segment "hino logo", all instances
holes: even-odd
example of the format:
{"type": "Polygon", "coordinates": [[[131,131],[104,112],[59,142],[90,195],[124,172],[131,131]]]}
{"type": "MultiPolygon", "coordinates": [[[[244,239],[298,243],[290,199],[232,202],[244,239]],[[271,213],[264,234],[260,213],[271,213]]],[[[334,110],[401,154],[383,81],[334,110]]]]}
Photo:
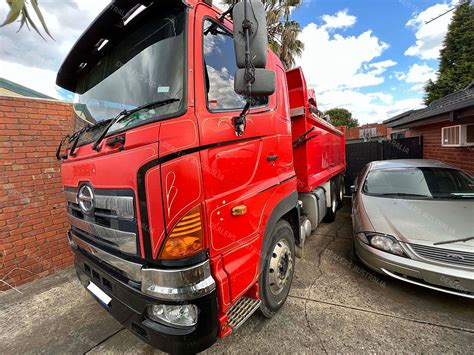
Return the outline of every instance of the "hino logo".
{"type": "Polygon", "coordinates": [[[93,191],[91,187],[87,185],[84,185],[79,189],[77,198],[79,205],[81,209],[84,213],[89,213],[93,210],[94,206],[94,195],[93,191]]]}
{"type": "Polygon", "coordinates": [[[460,255],[456,254],[449,254],[448,253],[447,258],[453,260],[460,261],[464,260],[464,257],[460,255]]]}

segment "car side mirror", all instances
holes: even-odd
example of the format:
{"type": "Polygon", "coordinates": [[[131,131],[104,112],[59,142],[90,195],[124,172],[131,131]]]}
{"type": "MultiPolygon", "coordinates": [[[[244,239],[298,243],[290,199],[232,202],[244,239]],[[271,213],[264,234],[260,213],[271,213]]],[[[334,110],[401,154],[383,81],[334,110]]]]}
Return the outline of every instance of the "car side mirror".
{"type": "Polygon", "coordinates": [[[351,193],[354,194],[356,193],[356,189],[355,185],[351,185],[350,188],[351,193]]]}
{"type": "Polygon", "coordinates": [[[267,96],[274,93],[276,86],[275,72],[265,69],[267,63],[268,47],[268,40],[266,14],[263,3],[259,0],[242,0],[235,5],[233,9],[233,21],[234,25],[233,34],[236,62],[238,69],[234,78],[234,89],[237,93],[248,97],[263,96],[267,96]]]}

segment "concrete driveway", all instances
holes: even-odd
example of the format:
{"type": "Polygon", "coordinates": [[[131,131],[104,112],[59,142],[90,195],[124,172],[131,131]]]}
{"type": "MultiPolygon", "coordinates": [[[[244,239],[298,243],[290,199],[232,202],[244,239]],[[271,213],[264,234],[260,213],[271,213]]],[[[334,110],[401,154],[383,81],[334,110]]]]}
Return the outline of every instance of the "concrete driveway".
{"type": "MultiPolygon", "coordinates": [[[[390,279],[358,267],[350,262],[351,238],[351,228],[349,200],[339,213],[335,224],[322,224],[308,242],[304,259],[297,259],[296,272],[291,292],[286,304],[273,319],[268,320],[255,313],[241,328],[209,349],[208,353],[237,352],[247,353],[264,352],[312,352],[316,353],[361,352],[474,353],[474,302],[470,300],[435,292],[390,279]]],[[[153,353],[153,349],[124,329],[103,310],[82,287],[76,279],[74,271],[70,269],[19,288],[20,293],[12,289],[0,295],[0,333],[1,353],[153,353]]]]}

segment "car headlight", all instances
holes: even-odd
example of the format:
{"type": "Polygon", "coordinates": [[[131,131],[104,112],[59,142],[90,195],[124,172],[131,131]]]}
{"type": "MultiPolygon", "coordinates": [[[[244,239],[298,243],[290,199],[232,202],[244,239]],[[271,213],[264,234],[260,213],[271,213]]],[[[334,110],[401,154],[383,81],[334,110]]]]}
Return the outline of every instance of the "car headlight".
{"type": "Polygon", "coordinates": [[[396,255],[400,256],[407,257],[406,253],[403,250],[400,244],[393,236],[384,234],[365,232],[367,233],[357,233],[357,236],[360,241],[373,247],[380,250],[396,255]]]}
{"type": "Polygon", "coordinates": [[[188,327],[193,326],[197,324],[199,311],[198,307],[192,304],[178,305],[167,305],[160,304],[156,305],[148,306],[148,317],[152,320],[163,323],[173,326],[184,327],[188,327]]]}

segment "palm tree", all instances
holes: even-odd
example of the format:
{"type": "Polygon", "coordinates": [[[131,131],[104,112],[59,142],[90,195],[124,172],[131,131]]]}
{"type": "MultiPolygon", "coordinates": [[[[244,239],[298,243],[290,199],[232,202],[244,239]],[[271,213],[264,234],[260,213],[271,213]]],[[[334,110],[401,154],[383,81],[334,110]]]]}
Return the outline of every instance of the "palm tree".
{"type": "MultiPolygon", "coordinates": [[[[20,16],[20,27],[18,31],[20,31],[26,23],[27,28],[30,29],[30,25],[44,40],[47,40],[43,36],[34,22],[31,17],[27,7],[28,3],[26,0],[6,0],[6,1],[10,8],[10,10],[4,22],[0,27],[2,27],[10,24],[17,20],[20,16]]],[[[31,0],[31,6],[36,14],[44,30],[49,37],[54,40],[52,36],[49,31],[43,16],[39,7],[38,0],[31,0]]]]}
{"type": "MultiPolygon", "coordinates": [[[[262,0],[267,16],[267,22],[269,46],[279,57],[286,69],[290,69],[295,63],[295,57],[301,55],[305,45],[298,39],[298,35],[302,32],[298,22],[290,20],[290,16],[292,11],[301,5],[302,0],[262,0]]],[[[231,5],[235,3],[235,0],[223,0],[226,4],[231,5]]]]}

